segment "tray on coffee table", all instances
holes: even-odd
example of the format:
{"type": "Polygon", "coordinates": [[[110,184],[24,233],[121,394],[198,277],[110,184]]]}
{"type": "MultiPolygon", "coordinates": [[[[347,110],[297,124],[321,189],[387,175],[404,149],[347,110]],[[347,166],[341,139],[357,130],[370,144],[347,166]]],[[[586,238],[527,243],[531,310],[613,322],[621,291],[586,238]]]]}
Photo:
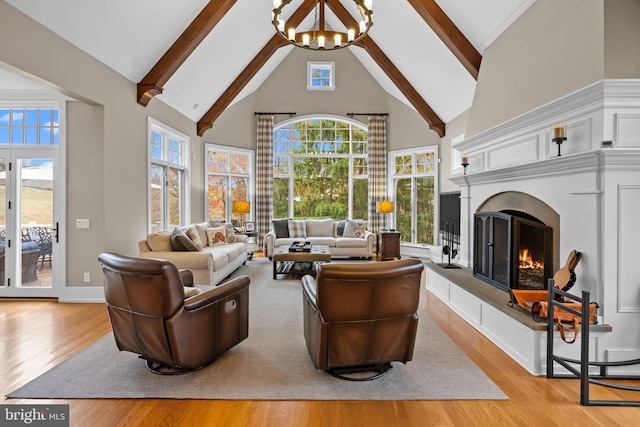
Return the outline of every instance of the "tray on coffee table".
{"type": "Polygon", "coordinates": [[[310,242],[293,242],[289,247],[289,252],[311,252],[312,246],[310,242]]]}

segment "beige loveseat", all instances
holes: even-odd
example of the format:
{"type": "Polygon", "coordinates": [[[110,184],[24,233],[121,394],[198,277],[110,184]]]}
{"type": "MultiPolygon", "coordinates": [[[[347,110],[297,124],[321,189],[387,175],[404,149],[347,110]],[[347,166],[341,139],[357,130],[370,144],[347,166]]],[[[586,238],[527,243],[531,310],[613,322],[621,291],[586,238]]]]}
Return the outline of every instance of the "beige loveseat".
{"type": "Polygon", "coordinates": [[[202,245],[201,250],[175,250],[172,241],[172,232],[163,232],[148,234],[147,239],[139,241],[139,252],[138,257],[145,258],[154,258],[167,260],[173,263],[180,269],[189,269],[193,272],[194,283],[201,284],[216,285],[247,261],[247,236],[241,235],[234,235],[235,242],[229,243],[209,245],[210,241],[206,231],[214,228],[206,222],[180,228],[195,244],[199,238],[202,245]]]}
{"type": "Polygon", "coordinates": [[[330,219],[310,219],[299,221],[291,226],[293,220],[282,219],[273,221],[273,229],[264,236],[264,244],[265,256],[271,258],[275,248],[285,245],[290,245],[294,242],[304,241],[313,244],[329,246],[332,257],[347,257],[372,258],[375,250],[375,234],[365,229],[366,224],[361,221],[352,221],[348,224],[349,220],[337,221],[330,219]],[[355,229],[355,232],[349,233],[350,229],[355,229]],[[352,223],[357,227],[349,227],[352,223]],[[348,232],[345,235],[344,228],[348,232]],[[296,232],[290,234],[290,230],[296,232]]]}

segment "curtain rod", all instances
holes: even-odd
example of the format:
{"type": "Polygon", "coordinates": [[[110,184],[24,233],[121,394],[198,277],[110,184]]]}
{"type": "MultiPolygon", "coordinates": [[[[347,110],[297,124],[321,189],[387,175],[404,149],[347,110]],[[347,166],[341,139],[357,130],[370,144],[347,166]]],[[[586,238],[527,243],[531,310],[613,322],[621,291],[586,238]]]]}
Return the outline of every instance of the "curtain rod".
{"type": "Polygon", "coordinates": [[[293,116],[297,114],[296,112],[256,112],[253,114],[258,115],[286,115],[293,116]]]}
{"type": "Polygon", "coordinates": [[[369,116],[387,116],[390,114],[386,113],[347,113],[347,116],[353,117],[354,116],[362,116],[360,115],[369,116]]]}

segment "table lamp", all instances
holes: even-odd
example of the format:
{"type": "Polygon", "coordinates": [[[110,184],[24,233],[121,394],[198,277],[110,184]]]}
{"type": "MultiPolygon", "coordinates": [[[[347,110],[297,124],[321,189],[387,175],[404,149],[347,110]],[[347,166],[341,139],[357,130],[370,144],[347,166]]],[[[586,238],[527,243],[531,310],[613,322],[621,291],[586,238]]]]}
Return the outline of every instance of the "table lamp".
{"type": "Polygon", "coordinates": [[[239,214],[241,219],[241,222],[240,226],[244,228],[245,222],[245,215],[249,213],[250,213],[250,202],[246,201],[233,201],[232,208],[232,212],[235,213],[239,214]]]}
{"type": "Polygon", "coordinates": [[[383,230],[386,230],[387,222],[387,218],[388,214],[392,213],[394,209],[394,205],[393,201],[389,201],[385,200],[383,201],[379,201],[378,204],[378,212],[384,215],[384,226],[383,230]]]}

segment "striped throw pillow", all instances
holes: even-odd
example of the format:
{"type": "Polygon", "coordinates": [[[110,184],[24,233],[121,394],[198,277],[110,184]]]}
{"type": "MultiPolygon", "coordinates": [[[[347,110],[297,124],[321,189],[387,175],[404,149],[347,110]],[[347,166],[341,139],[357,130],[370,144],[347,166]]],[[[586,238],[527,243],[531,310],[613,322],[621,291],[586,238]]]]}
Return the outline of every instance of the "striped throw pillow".
{"type": "Polygon", "coordinates": [[[306,224],[304,220],[288,220],[289,238],[307,238],[306,231],[306,224]]]}

